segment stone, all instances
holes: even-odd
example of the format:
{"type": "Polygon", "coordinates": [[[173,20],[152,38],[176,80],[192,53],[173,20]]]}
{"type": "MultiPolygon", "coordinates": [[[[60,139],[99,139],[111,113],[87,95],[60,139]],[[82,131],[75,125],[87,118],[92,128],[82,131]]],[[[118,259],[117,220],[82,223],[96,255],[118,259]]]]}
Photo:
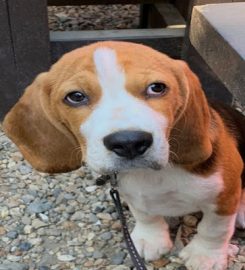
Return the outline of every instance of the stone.
{"type": "Polygon", "coordinates": [[[26,225],[23,230],[25,234],[30,234],[33,230],[32,226],[30,225],[26,225]]]}
{"type": "Polygon", "coordinates": [[[62,255],[57,255],[58,260],[65,262],[69,262],[75,260],[75,256],[74,258],[73,256],[66,254],[62,255]]]}
{"type": "Polygon", "coordinates": [[[73,221],[77,221],[84,220],[85,216],[84,212],[82,211],[78,211],[76,212],[71,216],[70,220],[73,221]]]}
{"type": "Polygon", "coordinates": [[[70,19],[65,13],[61,12],[60,13],[56,13],[55,15],[60,21],[60,22],[64,23],[65,22],[70,21],[70,19]]]}
{"type": "Polygon", "coordinates": [[[29,270],[29,266],[24,264],[12,262],[13,263],[10,262],[6,263],[0,264],[0,270],[29,270]]]}
{"type": "Polygon", "coordinates": [[[197,223],[198,223],[198,219],[194,216],[190,215],[186,215],[185,217],[184,215],[183,221],[186,226],[192,227],[196,227],[197,223]]]}
{"type": "Polygon", "coordinates": [[[23,251],[27,251],[31,249],[32,248],[32,244],[28,242],[21,242],[18,247],[19,249],[19,250],[23,251]]]}
{"type": "Polygon", "coordinates": [[[2,226],[0,226],[0,235],[4,235],[6,232],[5,228],[2,226]]]}
{"type": "Polygon", "coordinates": [[[32,222],[32,224],[33,228],[37,229],[48,226],[48,224],[43,222],[42,221],[38,219],[34,219],[32,222]]]}
{"type": "Polygon", "coordinates": [[[23,165],[21,165],[18,169],[22,175],[28,174],[32,172],[32,170],[29,166],[23,165]]]}
{"type": "Polygon", "coordinates": [[[62,189],[58,188],[55,188],[52,192],[53,196],[57,198],[62,192],[62,189]]]}
{"type": "Polygon", "coordinates": [[[33,246],[35,246],[40,245],[43,241],[43,239],[41,238],[31,238],[30,240],[29,238],[29,243],[33,246]]]}
{"type": "Polygon", "coordinates": [[[89,268],[93,266],[94,264],[95,263],[91,260],[89,260],[85,262],[84,265],[84,266],[89,268]]]}
{"type": "Polygon", "coordinates": [[[32,224],[31,223],[31,218],[25,215],[26,216],[23,216],[21,220],[23,224],[28,225],[32,224]]]}
{"type": "Polygon", "coordinates": [[[113,206],[108,206],[105,210],[105,212],[111,214],[116,211],[115,207],[113,206]]]}
{"type": "Polygon", "coordinates": [[[67,200],[71,200],[75,199],[75,196],[73,194],[69,193],[65,193],[64,195],[64,199],[67,200]]]}
{"type": "Polygon", "coordinates": [[[72,214],[75,212],[75,207],[71,205],[69,205],[66,210],[67,213],[72,214]]]}
{"type": "Polygon", "coordinates": [[[12,262],[17,262],[21,260],[21,256],[17,256],[9,254],[8,253],[7,258],[8,260],[12,262]]]}
{"type": "Polygon", "coordinates": [[[6,236],[11,239],[16,239],[18,236],[18,232],[16,231],[9,231],[6,236]]]}
{"type": "Polygon", "coordinates": [[[5,219],[9,214],[9,209],[7,208],[9,207],[3,206],[1,207],[0,208],[0,217],[1,219],[5,219]]]}
{"type": "Polygon", "coordinates": [[[39,265],[38,270],[49,270],[51,269],[47,266],[40,266],[39,265]]]}
{"type": "Polygon", "coordinates": [[[152,262],[152,263],[154,267],[159,268],[166,266],[170,261],[170,260],[165,258],[161,258],[159,259],[152,262]]]}
{"type": "Polygon", "coordinates": [[[87,238],[88,240],[92,240],[95,236],[95,233],[91,232],[89,234],[88,232],[87,238]]]}
{"type": "Polygon", "coordinates": [[[115,230],[120,231],[122,227],[121,223],[119,222],[121,221],[116,221],[112,224],[111,228],[115,230]]]}
{"type": "Polygon", "coordinates": [[[95,185],[94,185],[92,186],[85,187],[85,190],[89,193],[93,192],[99,187],[95,185]]]}
{"type": "Polygon", "coordinates": [[[57,259],[55,255],[51,254],[45,254],[47,253],[43,254],[40,261],[38,265],[41,266],[48,266],[53,265],[57,263],[57,259]]]}
{"type": "Polygon", "coordinates": [[[43,222],[47,223],[49,221],[49,217],[46,215],[42,213],[39,213],[38,216],[43,222]]]}
{"type": "Polygon", "coordinates": [[[62,234],[61,230],[53,228],[48,229],[40,228],[45,230],[44,233],[45,235],[52,236],[56,236],[56,237],[61,235],[62,234]]]}
{"type": "Polygon", "coordinates": [[[35,197],[29,194],[26,194],[22,196],[21,199],[25,204],[28,204],[32,202],[35,198],[35,197]]]}
{"type": "Polygon", "coordinates": [[[99,213],[98,212],[97,217],[103,220],[112,220],[112,218],[110,214],[106,213],[99,213]]]}
{"type": "Polygon", "coordinates": [[[41,213],[47,211],[51,208],[51,204],[49,202],[45,203],[39,202],[33,202],[28,206],[27,210],[31,213],[41,213]]]}
{"type": "Polygon", "coordinates": [[[90,214],[89,217],[89,222],[92,223],[96,223],[98,220],[97,216],[93,214],[90,214]]]}
{"type": "Polygon", "coordinates": [[[101,252],[97,250],[95,252],[94,250],[93,257],[95,259],[103,258],[104,256],[105,255],[101,252]]]}
{"type": "Polygon", "coordinates": [[[110,267],[110,270],[127,270],[132,269],[126,266],[121,265],[117,266],[113,265],[111,269],[110,267]]]}
{"type": "Polygon", "coordinates": [[[103,212],[105,208],[103,207],[105,206],[97,205],[93,211],[95,213],[99,213],[103,212]]]}
{"type": "Polygon", "coordinates": [[[16,208],[11,208],[9,211],[10,215],[13,217],[18,217],[22,216],[22,214],[19,207],[14,207],[16,208]]]}
{"type": "Polygon", "coordinates": [[[63,222],[62,227],[66,230],[74,230],[77,226],[77,224],[75,222],[71,221],[64,221],[64,224],[63,222]]]}
{"type": "Polygon", "coordinates": [[[177,267],[177,270],[187,270],[187,269],[184,265],[180,265],[182,266],[177,267]]]}
{"type": "Polygon", "coordinates": [[[102,234],[101,233],[101,237],[100,235],[101,239],[106,240],[110,240],[112,237],[112,233],[110,232],[106,232],[102,234]]]}
{"type": "Polygon", "coordinates": [[[124,260],[125,259],[127,254],[125,252],[121,251],[113,255],[111,260],[112,264],[118,265],[123,264],[124,260]]]}

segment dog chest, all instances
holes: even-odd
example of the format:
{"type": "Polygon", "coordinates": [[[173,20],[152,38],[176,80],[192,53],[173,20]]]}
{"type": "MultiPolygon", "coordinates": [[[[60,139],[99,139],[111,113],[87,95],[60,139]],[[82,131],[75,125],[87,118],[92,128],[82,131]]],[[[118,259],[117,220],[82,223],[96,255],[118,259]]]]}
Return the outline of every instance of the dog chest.
{"type": "Polygon", "coordinates": [[[214,204],[217,196],[223,187],[223,182],[220,173],[216,173],[206,178],[196,175],[194,175],[178,167],[170,167],[160,171],[146,170],[135,170],[128,173],[124,173],[119,176],[119,185],[120,191],[127,202],[136,209],[145,213],[152,215],[175,216],[180,216],[189,213],[201,210],[214,204]]]}

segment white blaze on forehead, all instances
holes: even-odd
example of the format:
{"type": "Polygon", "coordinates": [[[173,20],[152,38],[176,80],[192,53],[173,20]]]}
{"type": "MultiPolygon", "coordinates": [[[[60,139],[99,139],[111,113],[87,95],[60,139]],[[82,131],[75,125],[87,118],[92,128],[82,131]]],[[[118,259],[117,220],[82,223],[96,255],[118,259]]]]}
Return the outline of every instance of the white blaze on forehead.
{"type": "Polygon", "coordinates": [[[168,122],[165,116],[155,111],[142,100],[138,99],[128,92],[125,86],[126,78],[125,73],[117,58],[116,51],[109,48],[103,47],[95,50],[93,57],[96,70],[96,74],[99,82],[102,93],[101,98],[86,121],[81,124],[80,131],[86,141],[86,161],[93,169],[98,170],[102,168],[111,169],[115,168],[115,155],[112,151],[107,150],[103,143],[103,138],[111,133],[123,130],[139,130],[149,132],[153,135],[153,144],[149,150],[146,158],[149,162],[156,161],[160,163],[166,163],[168,158],[168,144],[165,136],[165,132],[168,122]]]}
{"type": "Polygon", "coordinates": [[[117,61],[117,57],[115,51],[109,48],[98,48],[94,53],[94,61],[96,68],[96,70],[100,84],[103,90],[103,93],[106,89],[108,91],[111,96],[116,89],[115,88],[113,92],[113,88],[117,87],[118,88],[119,86],[123,87],[125,83],[125,78],[124,73],[122,67],[120,67],[117,61]]]}

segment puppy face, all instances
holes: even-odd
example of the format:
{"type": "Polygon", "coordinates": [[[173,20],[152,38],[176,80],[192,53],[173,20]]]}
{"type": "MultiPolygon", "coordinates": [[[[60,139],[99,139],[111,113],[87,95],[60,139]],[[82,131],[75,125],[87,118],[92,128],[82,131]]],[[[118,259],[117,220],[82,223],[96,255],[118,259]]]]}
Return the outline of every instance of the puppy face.
{"type": "Polygon", "coordinates": [[[179,162],[189,163],[194,157],[197,161],[207,155],[209,151],[209,142],[204,142],[203,137],[206,129],[205,120],[200,120],[198,115],[203,113],[202,101],[203,95],[200,90],[200,85],[194,74],[180,61],[174,60],[152,49],[142,45],[122,42],[100,42],[76,50],[65,55],[53,66],[49,72],[38,77],[26,91],[23,97],[10,112],[5,120],[5,130],[20,148],[28,160],[39,170],[55,172],[71,170],[80,166],[82,158],[91,167],[99,173],[105,173],[143,168],[160,169],[177,156],[179,162]],[[186,151],[182,151],[178,142],[181,138],[183,146],[191,137],[193,146],[197,140],[198,149],[193,147],[191,157],[187,156],[186,151]],[[187,125],[183,115],[195,113],[196,120],[187,125]],[[199,99],[200,109],[195,105],[195,99],[199,99]],[[185,125],[185,131],[180,130],[178,125],[185,125]],[[29,123],[25,126],[19,124],[20,116],[22,123],[29,123]],[[48,147],[48,151],[43,151],[43,144],[48,147]],[[192,110],[186,110],[192,102],[192,110]],[[26,114],[26,108],[32,113],[26,114]],[[199,129],[195,130],[198,121],[199,129]],[[35,145],[29,142],[35,140],[35,145]],[[56,140],[60,135],[62,139],[56,140]]]}
{"type": "Polygon", "coordinates": [[[169,160],[169,145],[168,141],[170,128],[173,124],[173,120],[181,103],[177,79],[173,74],[174,61],[156,52],[149,50],[151,55],[145,56],[145,47],[138,45],[127,45],[127,50],[116,44],[105,44],[91,49],[92,70],[88,73],[88,68],[83,67],[80,72],[62,83],[57,91],[58,99],[62,101],[60,112],[65,111],[64,117],[75,133],[81,145],[84,160],[95,170],[101,173],[147,167],[154,169],[159,169],[167,164],[169,160]],[[83,101],[76,103],[72,100],[81,94],[83,101]],[[109,137],[109,143],[104,141],[109,137]]]}

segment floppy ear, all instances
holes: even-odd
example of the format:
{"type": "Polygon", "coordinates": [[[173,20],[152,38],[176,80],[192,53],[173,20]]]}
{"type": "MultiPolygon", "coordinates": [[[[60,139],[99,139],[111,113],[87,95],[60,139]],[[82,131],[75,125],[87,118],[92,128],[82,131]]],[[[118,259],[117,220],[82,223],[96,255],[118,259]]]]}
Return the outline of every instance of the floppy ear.
{"type": "Polygon", "coordinates": [[[193,73],[185,62],[178,60],[177,64],[180,71],[177,75],[180,87],[180,94],[183,100],[182,105],[176,117],[175,122],[170,134],[170,148],[172,155],[170,153],[170,159],[176,163],[191,166],[198,164],[208,159],[212,155],[211,130],[211,118],[208,104],[199,80],[195,74],[193,73]]]}
{"type": "Polygon", "coordinates": [[[24,94],[15,106],[10,111],[5,118],[3,123],[4,131],[13,141],[17,145],[24,156],[31,165],[39,171],[52,173],[65,172],[73,170],[81,166],[81,153],[79,145],[75,137],[62,123],[58,121],[50,105],[50,90],[51,88],[48,83],[48,73],[41,73],[35,80],[26,90],[24,94]]]}

